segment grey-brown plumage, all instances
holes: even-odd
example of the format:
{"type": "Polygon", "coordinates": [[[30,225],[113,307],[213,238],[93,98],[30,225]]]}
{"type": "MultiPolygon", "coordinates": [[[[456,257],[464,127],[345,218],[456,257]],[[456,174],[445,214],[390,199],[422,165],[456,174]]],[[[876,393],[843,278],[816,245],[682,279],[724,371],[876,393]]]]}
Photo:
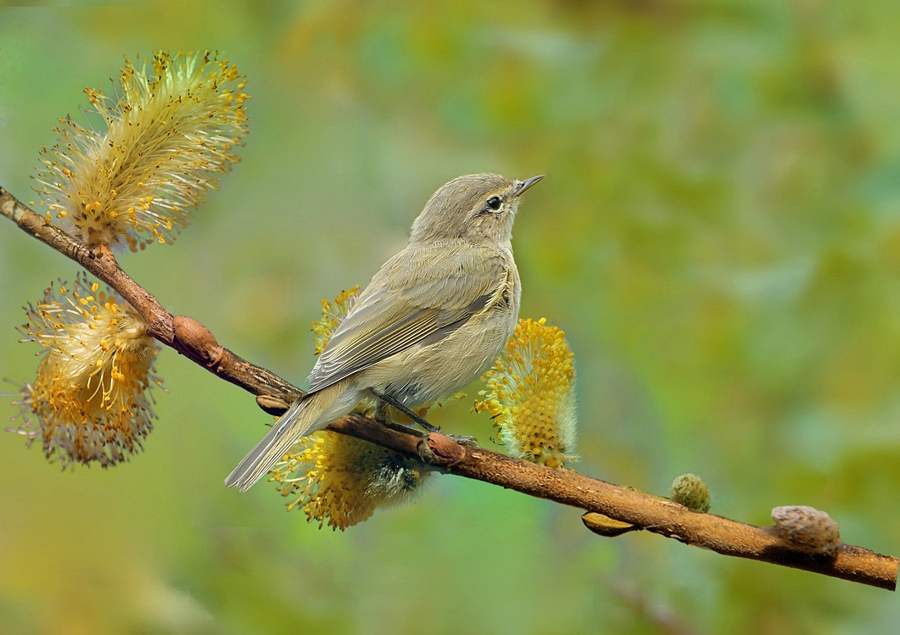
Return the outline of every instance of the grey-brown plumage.
{"type": "Polygon", "coordinates": [[[431,198],[413,224],[409,244],[381,267],[331,337],[311,373],[309,392],[290,408],[226,479],[225,485],[245,491],[271,469],[297,439],[327,426],[374,392],[387,395],[415,410],[459,391],[488,368],[511,335],[517,320],[521,288],[511,246],[511,233],[520,195],[542,176],[516,182],[491,173],[462,176],[443,185],[431,198]]]}

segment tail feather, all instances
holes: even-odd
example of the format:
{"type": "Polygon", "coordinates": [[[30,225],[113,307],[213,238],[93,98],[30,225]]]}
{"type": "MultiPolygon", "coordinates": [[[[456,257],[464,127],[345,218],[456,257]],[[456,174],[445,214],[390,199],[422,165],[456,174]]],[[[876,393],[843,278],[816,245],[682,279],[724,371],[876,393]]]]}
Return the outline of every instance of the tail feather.
{"type": "Polygon", "coordinates": [[[343,404],[335,402],[352,401],[353,396],[344,394],[343,386],[338,384],[321,391],[309,394],[294,403],[261,440],[244,458],[225,480],[225,487],[236,487],[243,492],[247,490],[265,475],[284,455],[299,438],[322,428],[335,419],[351,409],[356,402],[350,403],[343,412],[339,411],[343,404]]]}

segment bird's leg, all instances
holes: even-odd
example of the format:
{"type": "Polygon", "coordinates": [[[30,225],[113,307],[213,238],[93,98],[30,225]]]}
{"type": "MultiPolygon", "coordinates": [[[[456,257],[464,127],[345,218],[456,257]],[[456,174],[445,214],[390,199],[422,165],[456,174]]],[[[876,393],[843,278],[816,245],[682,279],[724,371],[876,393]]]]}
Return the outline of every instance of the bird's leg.
{"type": "MultiPolygon", "coordinates": [[[[370,389],[373,394],[377,397],[375,416],[376,420],[390,428],[395,429],[403,428],[407,432],[411,431],[407,427],[390,421],[387,415],[386,408],[387,404],[392,405],[406,415],[425,430],[425,437],[431,433],[441,433],[440,428],[431,424],[419,415],[394,398],[384,393],[379,393],[370,389]]],[[[479,447],[475,437],[467,436],[445,435],[455,442],[468,447],[475,448],[479,447]]]]}
{"type": "Polygon", "coordinates": [[[387,402],[380,398],[376,398],[374,414],[375,420],[382,424],[386,424],[390,422],[389,414],[387,410],[388,406],[387,402]]]}
{"type": "Polygon", "coordinates": [[[375,418],[382,423],[387,422],[387,414],[383,404],[388,404],[396,408],[423,428],[427,433],[440,432],[440,428],[434,426],[400,402],[386,393],[380,393],[370,389],[380,402],[376,407],[375,418]],[[384,419],[379,419],[380,415],[384,419]]]}
{"type": "Polygon", "coordinates": [[[376,395],[376,402],[374,416],[375,420],[382,425],[388,428],[408,434],[412,434],[416,436],[424,436],[420,432],[408,426],[394,422],[389,418],[387,410],[388,402],[382,399],[375,391],[371,391],[376,395]]]}

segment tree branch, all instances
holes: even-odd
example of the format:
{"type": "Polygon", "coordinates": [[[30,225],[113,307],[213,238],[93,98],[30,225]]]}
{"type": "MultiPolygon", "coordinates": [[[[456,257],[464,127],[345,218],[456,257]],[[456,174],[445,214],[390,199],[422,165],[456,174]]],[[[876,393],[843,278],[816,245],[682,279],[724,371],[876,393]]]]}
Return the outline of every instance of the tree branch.
{"type": "MultiPolygon", "coordinates": [[[[897,588],[898,558],[881,555],[866,549],[843,544],[828,553],[813,553],[789,541],[773,527],[753,526],[710,514],[696,513],[675,502],[597,480],[570,470],[553,469],[479,448],[462,447],[440,433],[426,438],[391,430],[364,416],[351,413],[328,426],[329,430],[363,439],[426,462],[444,472],[478,480],[620,520],[624,530],[641,529],[722,554],[792,567],[891,590],[897,588]]],[[[159,302],[121,269],[108,247],[87,247],[27,207],[0,186],[0,213],[17,223],[20,228],[76,262],[117,291],[147,322],[149,334],[213,373],[255,395],[259,406],[270,413],[279,414],[303,392],[271,372],[250,363],[218,344],[213,334],[193,319],[168,313],[159,302]]],[[[598,532],[588,513],[584,524],[598,532]]]]}

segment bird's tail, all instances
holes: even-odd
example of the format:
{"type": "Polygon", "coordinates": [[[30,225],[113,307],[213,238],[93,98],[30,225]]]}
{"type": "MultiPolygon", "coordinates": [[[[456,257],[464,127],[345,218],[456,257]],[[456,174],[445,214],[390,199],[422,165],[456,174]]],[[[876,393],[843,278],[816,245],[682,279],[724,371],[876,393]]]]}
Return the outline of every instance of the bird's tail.
{"type": "Polygon", "coordinates": [[[341,382],[321,391],[309,394],[295,401],[263,438],[244,458],[225,480],[225,487],[236,487],[243,492],[247,490],[265,475],[284,455],[299,438],[325,427],[332,421],[349,411],[358,401],[355,395],[350,395],[341,382]],[[354,401],[344,408],[344,402],[354,401]]]}

